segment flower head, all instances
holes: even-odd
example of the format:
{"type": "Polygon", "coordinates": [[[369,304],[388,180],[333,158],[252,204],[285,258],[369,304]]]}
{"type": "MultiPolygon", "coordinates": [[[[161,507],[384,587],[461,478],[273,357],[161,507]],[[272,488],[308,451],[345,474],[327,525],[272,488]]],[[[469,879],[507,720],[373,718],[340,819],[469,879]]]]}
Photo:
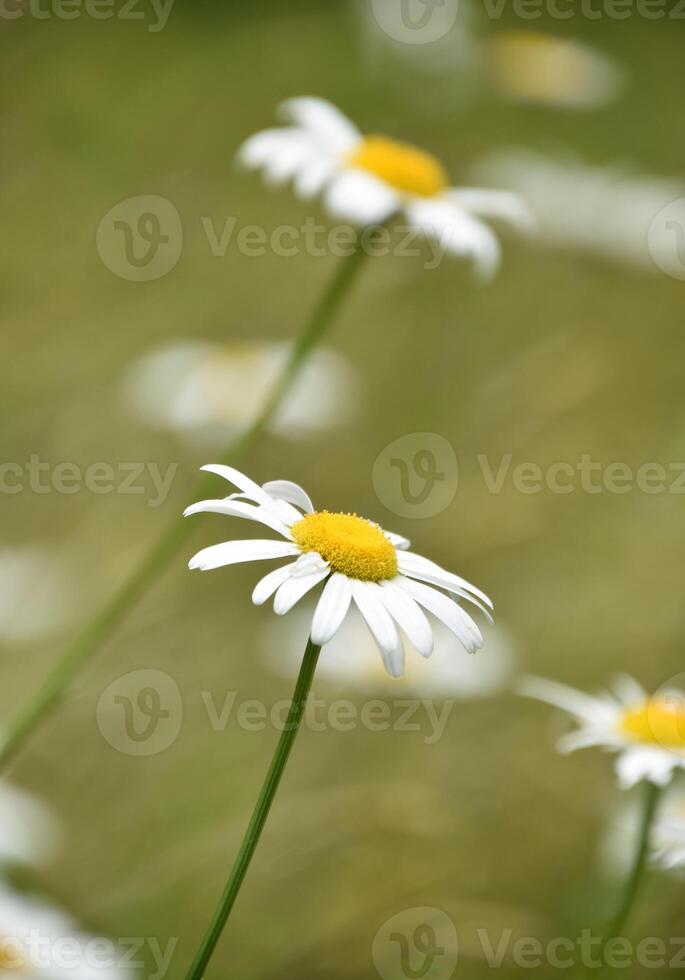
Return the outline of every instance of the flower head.
{"type": "Polygon", "coordinates": [[[202,468],[225,478],[240,490],[225,498],[200,502],[189,507],[184,513],[213,512],[260,522],[279,534],[282,540],[234,540],[204,548],[191,559],[188,567],[205,570],[246,561],[288,558],[292,560],[264,576],[254,588],[252,599],[259,606],[274,596],[274,611],[282,616],[315,586],[325,583],[311,622],[311,641],[320,646],[333,639],[354,601],[377,644],[387,671],[396,678],[403,673],[405,651],[400,629],[420,655],[429,656],[433,648],[433,632],[424,609],[449,628],[469,652],[475,652],[483,643],[479,628],[455,599],[460,598],[477,605],[490,620],[491,601],[482,591],[432,562],[407,550],[410,542],[357,515],[316,511],[307,493],[296,484],[281,480],[259,485],[229,466],[211,465],[202,468]]]}
{"type": "Polygon", "coordinates": [[[658,785],[668,785],[676,768],[685,768],[685,719],[683,715],[684,692],[662,690],[651,698],[636,681],[626,675],[615,679],[612,691],[592,696],[555,682],[537,678],[528,678],[521,684],[521,693],[561,708],[573,716],[579,727],[559,741],[559,751],[566,752],[589,746],[600,746],[619,753],[616,768],[622,788],[629,788],[644,778],[658,785]]]}
{"type": "Polygon", "coordinates": [[[282,184],[292,179],[296,193],[307,199],[323,192],[325,205],[334,217],[361,225],[370,225],[385,221],[398,212],[403,212],[410,224],[425,235],[438,240],[445,250],[457,255],[471,257],[483,275],[493,274],[499,262],[499,244],[494,234],[480,218],[498,218],[524,229],[530,226],[530,217],[520,198],[510,193],[476,189],[457,189],[450,187],[448,174],[440,161],[427,152],[383,135],[365,135],[333,105],[319,98],[305,97],[288,100],[280,106],[280,114],[290,125],[257,133],[245,142],[239,152],[239,161],[249,168],[262,169],[269,184],[282,184]]]}

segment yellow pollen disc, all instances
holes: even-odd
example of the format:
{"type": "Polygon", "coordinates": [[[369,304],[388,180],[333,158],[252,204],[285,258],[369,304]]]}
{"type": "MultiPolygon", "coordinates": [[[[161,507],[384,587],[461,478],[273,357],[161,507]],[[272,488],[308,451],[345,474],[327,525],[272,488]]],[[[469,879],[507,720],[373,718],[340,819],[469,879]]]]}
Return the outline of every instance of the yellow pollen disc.
{"type": "Polygon", "coordinates": [[[447,174],[440,162],[433,156],[414,147],[382,136],[370,136],[363,139],[348,158],[348,164],[365,170],[382,180],[400,192],[426,197],[432,197],[442,192],[449,186],[447,174]]]}
{"type": "Polygon", "coordinates": [[[676,697],[673,701],[663,698],[651,700],[640,706],[627,710],[622,719],[620,727],[623,734],[638,742],[656,745],[671,749],[685,749],[685,709],[676,697]]]}
{"type": "Polygon", "coordinates": [[[303,552],[318,552],[324,560],[328,562],[333,571],[343,573],[349,577],[366,581],[376,581],[395,578],[398,568],[395,549],[377,525],[355,515],[323,511],[307,515],[291,527],[294,540],[303,552]]]}

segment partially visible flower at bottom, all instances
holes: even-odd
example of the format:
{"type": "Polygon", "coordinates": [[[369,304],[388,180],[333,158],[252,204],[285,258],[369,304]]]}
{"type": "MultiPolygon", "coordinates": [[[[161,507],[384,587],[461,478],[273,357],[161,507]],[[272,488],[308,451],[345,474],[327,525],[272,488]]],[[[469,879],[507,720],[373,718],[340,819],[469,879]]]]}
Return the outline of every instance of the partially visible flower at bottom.
{"type": "Polygon", "coordinates": [[[0,882],[0,975],[11,971],[30,980],[44,976],[47,980],[120,980],[135,976],[132,970],[125,967],[124,950],[118,950],[115,942],[83,933],[71,916],[60,909],[40,899],[17,893],[0,882]]]}
{"type": "MultiPolygon", "coordinates": [[[[189,340],[159,346],[143,355],[131,364],[124,379],[122,395],[126,408],[147,424],[163,430],[170,430],[205,446],[224,445],[228,433],[245,427],[258,416],[283,369],[291,347],[286,343],[266,341],[220,343],[189,340]]],[[[295,439],[339,427],[355,417],[360,402],[358,378],[354,369],[343,356],[325,348],[317,348],[304,366],[269,427],[279,436],[295,439]]]]}
{"type": "MultiPolygon", "coordinates": [[[[395,685],[399,683],[403,692],[419,697],[467,700],[491,697],[507,687],[514,672],[515,656],[511,641],[503,629],[496,626],[488,633],[487,656],[475,657],[465,652],[453,633],[439,621],[433,624],[434,650],[429,663],[419,656],[408,641],[404,675],[399,680],[389,677],[379,661],[375,644],[360,614],[353,608],[327,647],[317,666],[318,680],[371,695],[397,693],[395,685]]],[[[263,645],[266,662],[276,675],[287,677],[296,677],[301,657],[298,644],[312,622],[313,606],[307,602],[293,611],[287,620],[293,643],[284,642],[282,623],[269,621],[265,626],[263,645]]]]}
{"type": "Polygon", "coordinates": [[[410,541],[354,514],[317,512],[305,491],[299,485],[281,479],[260,486],[232,467],[211,464],[202,468],[223,477],[240,490],[223,499],[201,501],[187,508],[184,515],[208,512],[234,516],[262,523],[281,536],[282,540],[233,540],[205,548],[190,559],[189,568],[207,570],[247,561],[289,558],[294,560],[264,576],[253,590],[252,601],[259,606],[274,596],[274,611],[282,616],[318,584],[325,583],[311,622],[311,641],[321,647],[335,637],[354,601],[375,640],[388,673],[395,678],[404,672],[405,649],[399,629],[422,656],[429,656],[433,649],[433,632],[424,609],[444,624],[471,654],[482,646],[481,630],[455,599],[464,599],[479,607],[490,621],[491,600],[476,587],[425,558],[408,551],[410,541]]]}
{"type": "Polygon", "coordinates": [[[676,769],[685,767],[685,692],[662,689],[651,698],[632,677],[622,675],[615,679],[612,691],[593,696],[554,681],[532,677],[524,679],[519,686],[521,694],[556,706],[568,712],[578,724],[578,729],[562,738],[558,744],[559,750],[564,753],[591,746],[601,747],[618,753],[616,771],[622,788],[629,788],[642,780],[648,780],[663,787],[670,782],[676,769]]]}

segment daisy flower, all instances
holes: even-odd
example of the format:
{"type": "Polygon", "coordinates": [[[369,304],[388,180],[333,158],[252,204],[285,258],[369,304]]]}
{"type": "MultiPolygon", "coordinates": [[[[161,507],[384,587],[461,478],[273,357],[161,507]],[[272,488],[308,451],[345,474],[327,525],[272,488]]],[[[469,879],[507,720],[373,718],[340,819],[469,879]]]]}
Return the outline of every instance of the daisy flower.
{"type": "Polygon", "coordinates": [[[39,899],[17,893],[1,882],[0,887],[0,976],[11,971],[25,980],[36,980],[44,977],[48,980],[126,980],[134,975],[132,971],[120,964],[125,964],[124,950],[117,947],[116,943],[103,937],[96,937],[85,934],[71,916],[60,909],[39,899]]]}
{"type": "Polygon", "coordinates": [[[497,238],[481,218],[501,219],[522,229],[530,227],[530,217],[520,198],[512,193],[488,190],[451,187],[447,172],[440,161],[427,152],[383,135],[365,135],[331,103],[313,96],[287,100],[279,108],[280,116],[291,125],[259,132],[247,140],[239,150],[238,161],[248,168],[261,169],[270,184],[277,185],[292,180],[296,194],[305,199],[323,193],[325,206],[335,218],[363,226],[378,224],[401,212],[412,226],[426,236],[437,240],[444,249],[455,255],[471,257],[484,277],[491,275],[498,267],[500,251],[497,238]]]}
{"type": "Polygon", "coordinates": [[[433,648],[433,632],[424,609],[450,629],[469,653],[482,646],[482,634],[473,620],[452,596],[466,600],[479,607],[490,621],[491,600],[472,584],[408,550],[410,541],[354,514],[316,511],[307,493],[297,484],[280,479],[260,486],[230,466],[210,465],[202,468],[231,482],[240,491],[225,498],[199,502],[186,509],[185,515],[208,512],[244,518],[264,524],[279,535],[281,540],[233,540],[200,550],[190,561],[189,568],[206,570],[243,562],[287,558],[292,560],[264,576],[253,590],[252,601],[259,606],[274,596],[274,611],[281,616],[321,582],[324,586],[311,620],[311,642],[320,648],[334,637],[354,602],[377,644],[388,673],[395,678],[403,673],[405,651],[400,629],[420,655],[429,656],[433,648]]]}
{"type": "Polygon", "coordinates": [[[622,788],[629,788],[642,780],[647,780],[659,786],[667,786],[677,768],[685,768],[685,727],[683,720],[684,692],[662,689],[651,698],[636,681],[626,675],[615,679],[612,691],[592,696],[559,683],[539,678],[528,678],[519,686],[522,694],[554,705],[568,712],[578,724],[578,729],[563,737],[558,744],[559,750],[564,753],[591,746],[599,746],[619,754],[615,768],[622,788]]]}

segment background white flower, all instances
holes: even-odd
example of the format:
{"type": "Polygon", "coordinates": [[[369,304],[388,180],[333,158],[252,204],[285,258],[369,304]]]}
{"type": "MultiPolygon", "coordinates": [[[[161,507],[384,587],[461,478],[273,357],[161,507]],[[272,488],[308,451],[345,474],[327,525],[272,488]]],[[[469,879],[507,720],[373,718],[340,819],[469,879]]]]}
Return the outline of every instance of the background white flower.
{"type": "MultiPolygon", "coordinates": [[[[403,690],[419,697],[443,698],[466,700],[492,697],[508,686],[514,671],[516,659],[511,640],[501,627],[495,626],[488,632],[487,655],[475,657],[467,653],[451,631],[439,621],[433,624],[434,651],[428,664],[407,641],[407,654],[404,673],[399,681],[403,690]]],[[[317,666],[317,675],[321,681],[369,694],[397,693],[397,680],[389,677],[379,661],[376,646],[361,615],[352,608],[340,629],[328,644],[317,666]]],[[[283,623],[268,621],[264,629],[264,654],[269,667],[279,676],[296,677],[301,661],[301,646],[312,620],[313,608],[311,603],[305,601],[288,616],[285,641],[283,623]]]]}
{"type": "MultiPolygon", "coordinates": [[[[126,373],[122,394],[127,409],[153,427],[172,430],[203,445],[224,445],[228,432],[248,425],[262,409],[289,352],[290,344],[264,341],[223,343],[188,341],[160,346],[135,361],[126,373]]],[[[289,438],[296,438],[342,426],[354,418],[361,403],[359,379],[354,369],[344,357],[330,350],[317,348],[307,361],[271,424],[271,431],[289,438]]]]}
{"type": "Polygon", "coordinates": [[[240,149],[238,159],[246,167],[262,170],[268,183],[276,185],[292,180],[297,194],[306,199],[323,192],[325,206],[334,217],[362,226],[372,225],[388,220],[394,213],[403,212],[411,226],[425,235],[438,240],[444,249],[453,254],[472,258],[483,276],[492,276],[499,263],[500,251],[497,238],[482,219],[500,219],[522,230],[530,227],[530,216],[517,194],[487,190],[451,187],[447,173],[440,161],[424,151],[385,136],[365,135],[332,104],[320,98],[303,97],[288,100],[279,107],[280,115],[290,126],[262,131],[249,138],[240,149]]]}
{"type": "Polygon", "coordinates": [[[616,768],[621,786],[626,789],[644,779],[659,785],[668,785],[676,769],[685,767],[685,693],[663,689],[651,698],[634,679],[623,675],[615,679],[612,691],[593,696],[550,680],[528,677],[520,683],[520,693],[561,708],[573,716],[579,727],[559,741],[558,749],[564,753],[591,746],[602,747],[618,753],[616,768]]]}
{"type": "Polygon", "coordinates": [[[20,863],[35,864],[41,862],[52,853],[58,836],[57,822],[51,811],[39,798],[4,781],[0,785],[0,865],[11,863],[20,863]]]}
{"type": "Polygon", "coordinates": [[[114,943],[85,934],[71,916],[56,907],[36,898],[18,894],[5,885],[0,883],[0,976],[10,972],[26,980],[45,978],[51,980],[120,980],[134,976],[132,971],[122,966],[123,956],[114,943]]]}
{"type": "Polygon", "coordinates": [[[281,535],[282,540],[252,540],[230,541],[203,549],[190,560],[189,568],[205,570],[247,561],[286,558],[295,559],[263,577],[253,591],[253,603],[261,605],[273,596],[275,613],[283,615],[316,586],[326,581],[311,622],[311,641],[321,647],[334,637],[354,602],[374,637],[388,672],[395,678],[403,673],[405,652],[399,628],[421,655],[429,656],[433,649],[433,633],[424,609],[448,627],[468,651],[474,653],[483,643],[479,628],[455,599],[465,599],[479,607],[489,620],[492,603],[486,595],[470,583],[409,550],[409,541],[355,515],[315,511],[309,495],[295,483],[281,480],[259,485],[229,466],[211,465],[202,468],[223,477],[238,487],[240,492],[223,499],[202,501],[187,508],[185,515],[208,512],[235,516],[262,523],[281,535]]]}
{"type": "Polygon", "coordinates": [[[622,88],[623,73],[607,55],[587,45],[569,38],[563,38],[536,31],[516,30],[501,32],[483,41],[485,58],[491,79],[505,96],[515,101],[550,105],[573,109],[593,109],[611,102],[622,88]]]}
{"type": "Polygon", "coordinates": [[[549,156],[516,147],[494,152],[481,159],[472,170],[472,175],[482,183],[505,187],[524,196],[534,216],[536,238],[553,246],[603,258],[651,273],[658,273],[660,267],[671,261],[678,243],[672,227],[678,223],[685,227],[685,182],[682,177],[656,176],[640,172],[624,163],[592,167],[573,154],[549,156]],[[655,216],[670,204],[674,209],[671,225],[654,225],[655,216]]]}

